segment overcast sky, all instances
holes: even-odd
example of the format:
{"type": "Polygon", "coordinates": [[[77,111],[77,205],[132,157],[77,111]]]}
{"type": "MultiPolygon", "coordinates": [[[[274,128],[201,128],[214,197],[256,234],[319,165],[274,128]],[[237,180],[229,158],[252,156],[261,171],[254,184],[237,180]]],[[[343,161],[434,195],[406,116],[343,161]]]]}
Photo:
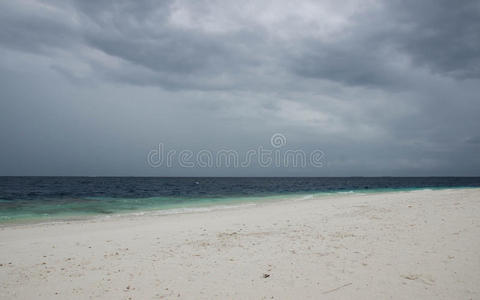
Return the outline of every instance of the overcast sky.
{"type": "Polygon", "coordinates": [[[480,175],[480,2],[443,0],[379,1],[360,0],[342,1],[124,1],[87,0],[67,1],[5,0],[0,3],[0,175],[28,175],[275,176],[480,175]],[[170,150],[233,149],[240,153],[262,146],[271,149],[270,138],[274,133],[284,134],[287,142],[283,149],[322,150],[325,155],[323,167],[213,168],[150,167],[146,161],[147,154],[161,142],[170,150]]]}

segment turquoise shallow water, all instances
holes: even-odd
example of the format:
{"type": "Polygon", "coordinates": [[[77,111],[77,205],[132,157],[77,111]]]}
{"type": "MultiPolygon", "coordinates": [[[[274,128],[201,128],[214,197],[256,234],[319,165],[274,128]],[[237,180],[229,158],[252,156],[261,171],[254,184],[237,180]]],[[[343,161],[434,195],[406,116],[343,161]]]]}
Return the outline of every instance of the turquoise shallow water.
{"type": "Polygon", "coordinates": [[[38,203],[32,202],[28,205],[23,205],[21,209],[16,208],[10,209],[4,209],[0,211],[0,222],[11,222],[32,221],[51,220],[80,219],[102,215],[111,215],[128,213],[158,211],[159,210],[176,212],[212,209],[216,207],[232,206],[253,203],[284,200],[298,198],[307,195],[299,194],[284,194],[284,195],[238,197],[206,198],[185,198],[169,197],[129,198],[93,197],[73,200],[69,199],[65,199],[61,201],[54,201],[38,203]]]}
{"type": "MultiPolygon", "coordinates": [[[[51,221],[83,219],[101,216],[112,216],[124,214],[160,212],[164,214],[169,214],[220,209],[241,205],[247,205],[278,201],[289,200],[321,199],[323,197],[340,196],[348,194],[369,194],[391,192],[410,191],[427,189],[434,190],[444,189],[452,187],[436,187],[424,188],[410,187],[412,188],[389,188],[346,190],[336,190],[326,191],[281,193],[272,195],[252,196],[217,197],[192,198],[168,197],[125,198],[113,197],[87,197],[79,199],[64,198],[38,201],[32,200],[26,200],[23,205],[5,205],[10,201],[0,200],[3,205],[0,211],[0,223],[6,224],[11,223],[17,223],[51,221]]],[[[453,187],[454,188],[466,188],[464,187],[453,187]]]]}

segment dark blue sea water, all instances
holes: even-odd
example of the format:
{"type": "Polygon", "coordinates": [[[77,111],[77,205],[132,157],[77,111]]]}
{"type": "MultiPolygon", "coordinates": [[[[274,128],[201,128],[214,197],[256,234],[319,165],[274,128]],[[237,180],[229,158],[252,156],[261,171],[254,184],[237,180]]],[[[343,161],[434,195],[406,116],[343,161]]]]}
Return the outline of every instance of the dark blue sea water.
{"type": "Polygon", "coordinates": [[[141,177],[0,177],[0,222],[43,219],[60,219],[96,215],[102,215],[144,211],[202,207],[216,205],[254,202],[272,199],[304,196],[314,194],[339,193],[348,191],[359,192],[380,192],[394,190],[404,190],[428,188],[445,188],[480,187],[480,177],[351,177],[287,178],[183,178],[141,177]]]}

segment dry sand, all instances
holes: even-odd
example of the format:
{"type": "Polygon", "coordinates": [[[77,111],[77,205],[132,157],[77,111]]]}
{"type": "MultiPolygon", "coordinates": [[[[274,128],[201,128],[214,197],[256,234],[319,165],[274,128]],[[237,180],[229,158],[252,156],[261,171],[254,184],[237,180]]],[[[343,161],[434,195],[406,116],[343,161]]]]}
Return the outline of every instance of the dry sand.
{"type": "Polygon", "coordinates": [[[480,299],[480,189],[458,189],[451,190],[400,192],[364,195],[344,195],[297,201],[287,201],[209,212],[159,216],[133,216],[47,224],[5,226],[0,229],[0,299],[7,299],[169,299],[173,298],[190,299],[351,299],[480,299]]]}

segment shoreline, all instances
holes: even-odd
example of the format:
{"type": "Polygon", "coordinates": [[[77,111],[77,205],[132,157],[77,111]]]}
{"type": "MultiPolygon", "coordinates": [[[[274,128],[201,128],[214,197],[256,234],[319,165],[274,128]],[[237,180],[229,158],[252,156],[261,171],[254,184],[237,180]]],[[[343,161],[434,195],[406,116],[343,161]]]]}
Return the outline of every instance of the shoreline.
{"type": "Polygon", "coordinates": [[[365,194],[348,194],[318,199],[275,201],[252,206],[202,212],[162,215],[125,216],[114,218],[0,227],[0,299],[61,298],[81,299],[89,297],[132,299],[181,297],[188,299],[261,298],[274,299],[295,298],[394,298],[403,299],[414,297],[426,299],[449,298],[476,298],[480,296],[480,258],[477,254],[480,250],[480,188],[423,190],[365,194]]]}
{"type": "Polygon", "coordinates": [[[462,190],[469,189],[480,189],[480,187],[460,187],[428,187],[369,189],[345,190],[306,192],[260,196],[234,197],[235,201],[229,201],[229,198],[225,198],[226,202],[208,203],[196,203],[192,202],[182,206],[168,208],[156,207],[152,207],[149,209],[141,209],[122,212],[117,212],[109,214],[102,213],[94,214],[75,214],[52,216],[42,216],[23,218],[15,218],[0,221],[0,228],[5,227],[28,225],[37,225],[53,223],[84,222],[91,220],[95,220],[112,219],[128,217],[158,216],[197,213],[207,212],[215,210],[226,210],[246,206],[253,206],[288,201],[323,200],[330,198],[335,198],[353,195],[361,196],[368,195],[422,191],[462,190]]]}

